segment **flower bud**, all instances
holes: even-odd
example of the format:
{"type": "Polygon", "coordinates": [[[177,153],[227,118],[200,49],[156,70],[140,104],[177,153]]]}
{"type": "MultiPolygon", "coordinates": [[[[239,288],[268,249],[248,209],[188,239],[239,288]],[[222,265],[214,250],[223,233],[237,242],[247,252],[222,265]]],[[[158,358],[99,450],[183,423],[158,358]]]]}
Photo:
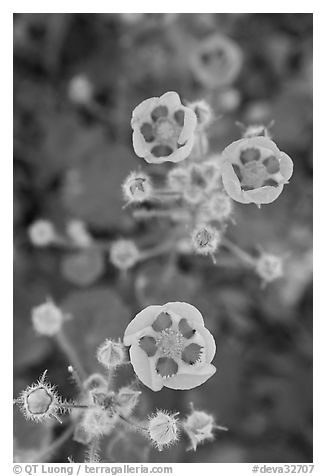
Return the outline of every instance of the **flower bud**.
{"type": "Polygon", "coordinates": [[[134,409],[138,403],[141,392],[133,389],[129,387],[120,388],[116,399],[117,401],[117,410],[119,414],[126,418],[131,415],[134,409]]]}
{"type": "Polygon", "coordinates": [[[89,103],[92,99],[93,95],[93,86],[89,79],[83,73],[72,78],[68,86],[68,96],[71,101],[78,104],[85,104],[89,103]]]}
{"type": "Polygon", "coordinates": [[[60,308],[55,305],[52,301],[48,301],[32,309],[32,321],[35,331],[39,334],[47,336],[53,336],[59,332],[62,326],[64,319],[64,315],[60,308]]]}
{"type": "Polygon", "coordinates": [[[111,245],[110,256],[110,262],[120,270],[126,270],[132,267],[136,264],[140,257],[140,253],[137,247],[133,241],[129,240],[122,239],[116,241],[111,245]]]}
{"type": "Polygon", "coordinates": [[[57,240],[57,235],[53,225],[50,221],[44,220],[37,220],[29,227],[28,232],[29,237],[32,244],[36,246],[43,247],[47,246],[56,242],[57,240]]]}
{"type": "Polygon", "coordinates": [[[38,382],[26,388],[13,403],[18,404],[22,412],[27,420],[32,420],[39,422],[54,416],[60,421],[56,415],[59,412],[63,410],[61,407],[62,402],[60,397],[57,394],[53,386],[45,381],[46,370],[38,381],[38,382]]]}
{"type": "Polygon", "coordinates": [[[72,241],[75,246],[82,248],[89,247],[92,243],[92,238],[88,231],[84,222],[80,220],[74,219],[68,223],[66,228],[67,234],[72,241]]]}
{"type": "Polygon", "coordinates": [[[208,225],[200,225],[195,228],[192,234],[192,242],[194,251],[199,254],[206,255],[215,253],[221,241],[221,237],[219,231],[215,228],[208,225]]]}
{"type": "Polygon", "coordinates": [[[262,279],[264,284],[270,283],[283,276],[283,262],[282,258],[271,254],[266,254],[264,253],[258,258],[255,269],[257,273],[262,279]]]}
{"type": "Polygon", "coordinates": [[[191,446],[187,449],[196,451],[198,444],[214,439],[213,431],[216,426],[214,420],[212,416],[203,411],[198,411],[194,410],[183,422],[183,428],[189,438],[191,442],[191,446]]]}
{"type": "Polygon", "coordinates": [[[126,354],[124,345],[120,342],[116,342],[112,340],[106,339],[102,345],[97,349],[97,359],[102,365],[108,369],[116,367],[125,363],[126,359],[126,354]]]}
{"type": "Polygon", "coordinates": [[[133,202],[137,203],[141,203],[147,200],[151,197],[153,188],[149,176],[143,173],[131,172],[127,177],[123,183],[122,186],[123,195],[126,201],[130,203],[133,202]]]}
{"type": "Polygon", "coordinates": [[[148,433],[151,440],[158,450],[162,451],[164,447],[170,446],[178,440],[179,436],[178,425],[178,421],[175,417],[176,414],[170,416],[167,412],[159,410],[156,414],[151,417],[150,418],[148,426],[148,433]]]}

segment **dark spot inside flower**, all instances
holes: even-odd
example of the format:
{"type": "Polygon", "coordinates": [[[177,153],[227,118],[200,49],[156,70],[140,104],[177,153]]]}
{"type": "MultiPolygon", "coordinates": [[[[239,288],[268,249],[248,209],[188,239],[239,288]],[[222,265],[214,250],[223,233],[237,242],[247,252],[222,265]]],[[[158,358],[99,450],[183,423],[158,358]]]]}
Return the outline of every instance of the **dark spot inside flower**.
{"type": "Polygon", "coordinates": [[[196,331],[189,325],[187,320],[184,318],[179,321],[178,328],[181,333],[183,336],[184,337],[188,339],[192,337],[195,333],[196,331]]]}
{"type": "Polygon", "coordinates": [[[182,110],[178,110],[174,113],[174,117],[178,125],[183,127],[184,123],[185,112],[182,110]]]}
{"type": "Polygon", "coordinates": [[[279,184],[276,180],[270,179],[268,179],[264,181],[263,186],[267,186],[278,187],[279,185],[279,184]]]}
{"type": "Polygon", "coordinates": [[[243,164],[245,164],[249,162],[256,161],[260,159],[260,153],[259,149],[255,148],[249,148],[242,150],[240,154],[240,159],[243,164]]]}
{"type": "Polygon", "coordinates": [[[186,347],[185,348],[182,353],[182,360],[187,363],[191,365],[194,365],[199,359],[201,354],[202,348],[203,347],[195,343],[191,343],[193,344],[190,344],[186,347]]]}
{"type": "Polygon", "coordinates": [[[144,350],[149,357],[154,356],[157,350],[156,344],[156,340],[153,337],[149,336],[143,336],[139,341],[139,345],[142,350],[144,350]]]}
{"type": "Polygon", "coordinates": [[[176,374],[178,370],[178,365],[172,358],[166,357],[163,357],[159,358],[156,364],[156,369],[157,373],[163,377],[168,377],[172,376],[176,374]]]}
{"type": "Polygon", "coordinates": [[[166,117],[168,114],[168,109],[166,106],[160,105],[162,106],[156,106],[158,107],[154,108],[151,114],[151,117],[153,121],[157,121],[159,118],[166,117]]]}
{"type": "Polygon", "coordinates": [[[276,158],[275,156],[270,156],[263,161],[263,163],[265,166],[268,173],[273,174],[279,172],[280,168],[279,162],[276,158]]]}
{"type": "Polygon", "coordinates": [[[143,136],[145,140],[145,141],[149,143],[154,141],[155,139],[154,131],[152,125],[149,123],[145,123],[141,126],[140,131],[143,136]]]}
{"type": "Polygon", "coordinates": [[[232,164],[233,168],[234,171],[237,177],[240,181],[242,180],[242,176],[240,167],[238,165],[234,164],[232,164]]]}
{"type": "Polygon", "coordinates": [[[152,327],[156,332],[160,332],[172,326],[172,320],[170,315],[166,312],[161,312],[156,318],[153,323],[152,326],[152,327]]]}
{"type": "Polygon", "coordinates": [[[247,191],[254,190],[255,188],[250,186],[244,185],[242,186],[241,187],[242,191],[247,191]]]}
{"type": "Polygon", "coordinates": [[[166,157],[172,154],[173,153],[173,149],[170,146],[161,144],[161,145],[154,146],[151,150],[151,153],[156,157],[166,157]]]}

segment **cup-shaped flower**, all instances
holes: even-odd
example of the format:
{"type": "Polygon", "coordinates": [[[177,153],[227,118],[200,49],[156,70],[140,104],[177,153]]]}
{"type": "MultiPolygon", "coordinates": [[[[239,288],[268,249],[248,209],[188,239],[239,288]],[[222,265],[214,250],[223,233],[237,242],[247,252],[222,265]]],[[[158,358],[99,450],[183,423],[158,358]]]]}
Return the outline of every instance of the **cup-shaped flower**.
{"type": "Polygon", "coordinates": [[[133,145],[135,152],[138,156],[144,158],[147,162],[158,164],[168,161],[173,162],[180,162],[190,155],[194,142],[194,134],[197,124],[197,118],[195,112],[190,108],[182,105],[179,96],[176,92],[168,92],[160,97],[155,97],[145,100],[135,108],[132,115],[131,126],[133,130],[133,145]]]}
{"type": "Polygon", "coordinates": [[[148,387],[155,391],[161,390],[163,386],[173,389],[184,390],[196,387],[204,383],[215,373],[216,369],[211,363],[214,357],[216,349],[214,338],[205,327],[203,318],[199,310],[190,304],[182,302],[171,302],[164,305],[153,305],[149,306],[136,315],[127,328],[124,335],[124,344],[130,347],[130,359],[135,372],[140,380],[148,387]]]}
{"type": "Polygon", "coordinates": [[[228,37],[219,34],[215,34],[201,41],[198,47],[193,49],[190,58],[190,66],[197,80],[201,82],[205,87],[214,88],[224,86],[232,83],[236,78],[241,70],[243,59],[242,51],[236,43],[228,37]]]}
{"type": "Polygon", "coordinates": [[[222,179],[225,190],[232,199],[241,203],[256,203],[257,205],[271,203],[281,194],[284,186],[293,174],[293,163],[290,157],[285,153],[280,151],[274,142],[270,138],[258,136],[258,137],[244,138],[234,142],[225,148],[222,155],[222,179]]]}

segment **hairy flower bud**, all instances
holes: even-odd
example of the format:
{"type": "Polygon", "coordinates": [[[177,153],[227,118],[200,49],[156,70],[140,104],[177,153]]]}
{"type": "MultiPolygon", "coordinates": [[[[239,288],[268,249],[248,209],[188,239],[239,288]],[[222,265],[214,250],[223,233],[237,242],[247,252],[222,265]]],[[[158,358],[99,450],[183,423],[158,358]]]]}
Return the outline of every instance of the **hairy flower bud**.
{"type": "Polygon", "coordinates": [[[176,417],[175,419],[176,414],[171,415],[165,411],[159,410],[152,416],[150,418],[148,426],[148,433],[151,440],[158,450],[162,451],[164,447],[170,446],[176,442],[179,438],[178,433],[178,421],[176,417]]]}
{"type": "Polygon", "coordinates": [[[131,172],[127,177],[122,185],[123,196],[128,203],[136,202],[134,203],[141,203],[147,200],[151,197],[153,188],[152,187],[151,181],[148,175],[143,173],[137,172],[131,172]]]}
{"type": "Polygon", "coordinates": [[[56,414],[63,411],[62,405],[62,401],[55,390],[55,387],[46,382],[46,370],[39,380],[34,384],[22,391],[18,398],[14,401],[19,407],[27,420],[33,420],[37,422],[43,421],[52,417],[54,417],[59,420],[56,414]]]}
{"type": "Polygon", "coordinates": [[[126,354],[124,345],[120,342],[116,342],[112,340],[106,339],[99,347],[97,350],[97,359],[102,365],[108,369],[116,367],[125,363],[126,359],[126,354]]]}

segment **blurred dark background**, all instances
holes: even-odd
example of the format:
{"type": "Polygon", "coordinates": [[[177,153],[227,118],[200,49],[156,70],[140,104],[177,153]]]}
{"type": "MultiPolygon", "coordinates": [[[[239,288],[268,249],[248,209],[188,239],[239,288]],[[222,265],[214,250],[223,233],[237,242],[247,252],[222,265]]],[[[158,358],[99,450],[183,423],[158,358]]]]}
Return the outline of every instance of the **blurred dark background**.
{"type": "MultiPolygon", "coordinates": [[[[64,397],[73,397],[77,392],[68,377],[67,363],[53,342],[35,335],[30,323],[30,310],[49,296],[75,317],[67,324],[67,330],[89,371],[98,370],[93,351],[107,337],[121,337],[130,319],[144,306],[176,300],[189,301],[200,309],[217,342],[216,375],[203,386],[188,392],[180,392],[164,389],[157,394],[144,388],[139,414],[145,415],[157,408],[169,408],[182,412],[189,412],[189,402],[215,415],[218,423],[230,430],[218,434],[215,441],[198,448],[197,453],[185,452],[186,441],[162,453],[144,448],[145,443],[135,434],[108,455],[103,444],[103,460],[169,462],[312,462],[312,49],[312,14],[14,14],[14,390],[15,396],[47,368],[49,377],[64,397]],[[169,90],[177,91],[184,100],[208,99],[218,118],[209,131],[211,150],[217,152],[242,135],[236,121],[245,123],[276,121],[270,132],[278,146],[293,158],[295,174],[279,199],[259,210],[253,205],[236,205],[234,225],[230,225],[228,235],[248,252],[255,252],[257,246],[285,257],[284,277],[262,290],[258,277],[224,255],[229,267],[213,266],[209,260],[184,255],[173,261],[171,279],[164,281],[165,257],[138,265],[124,282],[107,258],[98,274],[81,282],[65,272],[66,253],[53,248],[39,249],[29,243],[27,229],[39,217],[52,221],[61,230],[70,218],[81,218],[96,239],[109,240],[125,236],[145,244],[159,242],[164,223],[135,221],[129,209],[122,210],[121,182],[130,171],[141,167],[149,173],[159,173],[157,166],[150,166],[135,156],[132,148],[130,122],[132,110],[143,99],[160,95],[169,90]],[[217,33],[228,36],[241,48],[243,57],[242,69],[232,84],[207,88],[190,65],[192,54],[205,38],[217,33]],[[79,77],[87,78],[93,97],[91,105],[78,101],[71,91],[79,77]]],[[[15,408],[14,415],[14,433],[17,451],[36,449],[62,432],[65,426],[28,424],[15,408]]],[[[54,461],[82,460],[83,446],[70,440],[56,455],[54,461]]],[[[134,376],[130,369],[122,372],[121,382],[126,382],[134,376]]]]}

